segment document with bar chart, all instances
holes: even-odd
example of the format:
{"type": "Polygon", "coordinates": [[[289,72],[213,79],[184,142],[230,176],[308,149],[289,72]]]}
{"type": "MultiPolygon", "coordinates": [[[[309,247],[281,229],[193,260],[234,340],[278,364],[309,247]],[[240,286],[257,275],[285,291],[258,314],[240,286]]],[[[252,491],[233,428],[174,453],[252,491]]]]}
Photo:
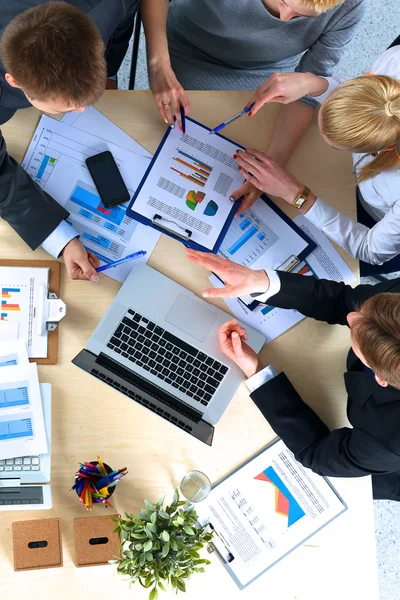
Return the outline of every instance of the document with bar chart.
{"type": "Polygon", "coordinates": [[[191,242],[209,250],[214,249],[228,220],[233,217],[234,209],[228,197],[244,182],[233,156],[237,148],[236,144],[218,135],[210,136],[209,129],[188,118],[186,118],[186,132],[182,133],[177,126],[166,133],[153,159],[151,166],[134,197],[127,213],[152,225],[155,215],[160,228],[165,222],[165,229],[175,232],[178,238],[186,237],[191,242]]]}
{"type": "Polygon", "coordinates": [[[1,266],[0,271],[1,309],[0,314],[0,332],[3,325],[7,328],[11,324],[17,328],[17,338],[25,341],[29,357],[40,358],[47,358],[47,348],[48,342],[47,331],[45,335],[39,335],[40,311],[40,300],[43,288],[48,288],[49,274],[49,268],[11,267],[1,266]]]}
{"type": "Polygon", "coordinates": [[[19,364],[15,366],[1,366],[0,371],[0,455],[2,459],[16,457],[14,456],[34,455],[48,452],[37,368],[37,364],[19,364]]]}
{"type": "Polygon", "coordinates": [[[293,454],[281,440],[277,440],[214,486],[207,499],[195,506],[201,523],[210,522],[215,532],[213,543],[225,562],[225,566],[239,587],[243,588],[290,553],[346,510],[346,506],[326,478],[319,476],[296,461],[293,454]]]}
{"type": "Polygon", "coordinates": [[[310,244],[310,240],[295,226],[291,220],[284,219],[271,202],[270,204],[259,198],[251,208],[235,217],[227,232],[219,251],[220,256],[254,269],[277,269],[291,256],[300,257],[310,244]]]}
{"type": "MultiPolygon", "coordinates": [[[[126,215],[127,203],[107,209],[102,203],[94,183],[85,163],[86,158],[107,150],[113,154],[125,183],[132,196],[150,162],[151,155],[132,139],[132,147],[137,147],[136,151],[127,149],[48,117],[42,117],[22,164],[23,168],[27,171],[38,185],[68,210],[70,214],[68,222],[80,236],[82,243],[99,258],[102,264],[107,264],[139,250],[145,250],[147,254],[142,260],[147,260],[159,238],[159,234],[154,230],[150,230],[126,215]]],[[[126,279],[133,265],[128,262],[105,273],[121,282],[126,279]]]]}

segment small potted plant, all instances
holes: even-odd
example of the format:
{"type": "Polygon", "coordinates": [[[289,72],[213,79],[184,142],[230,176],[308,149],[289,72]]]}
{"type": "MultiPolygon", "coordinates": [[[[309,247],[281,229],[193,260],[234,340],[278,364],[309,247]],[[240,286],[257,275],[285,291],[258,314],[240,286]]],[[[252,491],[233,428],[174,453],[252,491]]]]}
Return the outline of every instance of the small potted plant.
{"type": "Polygon", "coordinates": [[[186,581],[195,572],[204,573],[203,566],[210,563],[208,559],[201,558],[199,552],[212,538],[213,534],[208,525],[198,526],[198,518],[194,508],[182,509],[186,502],[179,500],[179,492],[175,489],[172,504],[164,508],[164,497],[155,504],[145,499],[145,505],[138,516],[131,514],[125,513],[126,518],[117,517],[113,519],[117,524],[115,531],[121,536],[121,557],[111,562],[117,565],[117,573],[128,576],[131,584],[137,581],[145,588],[152,588],[149,595],[149,600],[157,600],[159,589],[166,591],[165,585],[171,585],[175,591],[186,591],[186,581]]]}

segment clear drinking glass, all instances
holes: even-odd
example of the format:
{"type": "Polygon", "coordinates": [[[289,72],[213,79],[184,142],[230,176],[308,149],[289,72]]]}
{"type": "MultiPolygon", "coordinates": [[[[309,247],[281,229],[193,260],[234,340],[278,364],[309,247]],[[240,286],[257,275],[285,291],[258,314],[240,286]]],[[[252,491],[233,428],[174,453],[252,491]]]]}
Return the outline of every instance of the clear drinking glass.
{"type": "Polygon", "coordinates": [[[193,470],[182,478],[180,486],[180,490],[185,498],[194,503],[204,500],[209,494],[211,490],[211,483],[208,477],[203,473],[197,470],[193,470]]]}

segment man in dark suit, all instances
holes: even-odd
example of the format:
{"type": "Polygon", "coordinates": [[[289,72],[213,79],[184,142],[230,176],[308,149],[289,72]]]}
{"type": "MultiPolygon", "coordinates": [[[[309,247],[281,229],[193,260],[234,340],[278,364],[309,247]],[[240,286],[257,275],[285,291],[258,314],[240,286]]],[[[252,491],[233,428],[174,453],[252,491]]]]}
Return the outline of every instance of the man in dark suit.
{"type": "MultiPolygon", "coordinates": [[[[0,0],[0,28],[1,52],[0,75],[0,125],[9,120],[18,109],[34,106],[40,110],[52,114],[83,111],[86,106],[95,102],[105,89],[106,77],[114,77],[125,55],[131,33],[138,0],[73,0],[65,2],[49,2],[45,0],[0,0]]],[[[73,278],[98,280],[95,267],[100,263],[95,255],[87,252],[79,241],[77,233],[65,221],[69,213],[38,186],[7,153],[5,141],[0,132],[0,214],[33,250],[40,245],[56,258],[62,254],[69,274],[73,278]]]]}
{"type": "Polygon", "coordinates": [[[322,475],[344,477],[372,475],[374,498],[400,500],[400,295],[400,279],[390,280],[375,286],[361,285],[354,289],[344,284],[283,272],[251,270],[213,255],[186,250],[189,260],[214,272],[225,282],[225,288],[204,290],[204,297],[236,297],[250,294],[259,301],[281,308],[295,309],[306,316],[333,324],[348,325],[351,331],[352,346],[347,357],[347,370],[344,377],[348,397],[347,416],[353,428],[346,427],[330,431],[317,415],[300,397],[283,372],[278,376],[270,365],[263,369],[258,357],[245,342],[247,338],[245,330],[233,320],[225,324],[219,331],[220,348],[238,364],[248,378],[246,382],[254,402],[275,431],[303,465],[322,475]]]}

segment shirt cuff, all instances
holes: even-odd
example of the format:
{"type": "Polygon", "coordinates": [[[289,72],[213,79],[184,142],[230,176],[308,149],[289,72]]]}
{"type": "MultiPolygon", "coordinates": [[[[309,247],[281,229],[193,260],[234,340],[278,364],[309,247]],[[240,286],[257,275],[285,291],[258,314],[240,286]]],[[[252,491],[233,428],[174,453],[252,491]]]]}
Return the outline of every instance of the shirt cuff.
{"type": "Polygon", "coordinates": [[[305,217],[312,223],[316,226],[320,228],[325,226],[336,218],[337,218],[338,212],[337,210],[323,201],[319,197],[317,199],[310,209],[305,213],[305,217]]]}
{"type": "Polygon", "coordinates": [[[256,373],[251,377],[245,381],[245,383],[248,389],[250,394],[254,392],[255,390],[259,388],[268,381],[274,378],[277,374],[276,370],[270,365],[268,365],[263,369],[256,373]]]}
{"type": "Polygon", "coordinates": [[[322,94],[318,96],[309,96],[314,99],[321,104],[324,102],[331,92],[335,89],[345,81],[345,78],[335,76],[333,77],[324,77],[324,78],[328,83],[328,89],[322,94]]]}
{"type": "Polygon", "coordinates": [[[269,279],[270,283],[269,287],[267,292],[260,293],[259,295],[252,294],[252,298],[257,301],[261,303],[267,303],[268,299],[279,292],[281,288],[281,282],[279,276],[277,272],[273,270],[265,270],[266,273],[269,279]]]}
{"type": "Polygon", "coordinates": [[[69,223],[63,220],[49,236],[43,241],[41,245],[43,249],[56,258],[58,258],[65,247],[71,240],[80,236],[69,223]]]}

